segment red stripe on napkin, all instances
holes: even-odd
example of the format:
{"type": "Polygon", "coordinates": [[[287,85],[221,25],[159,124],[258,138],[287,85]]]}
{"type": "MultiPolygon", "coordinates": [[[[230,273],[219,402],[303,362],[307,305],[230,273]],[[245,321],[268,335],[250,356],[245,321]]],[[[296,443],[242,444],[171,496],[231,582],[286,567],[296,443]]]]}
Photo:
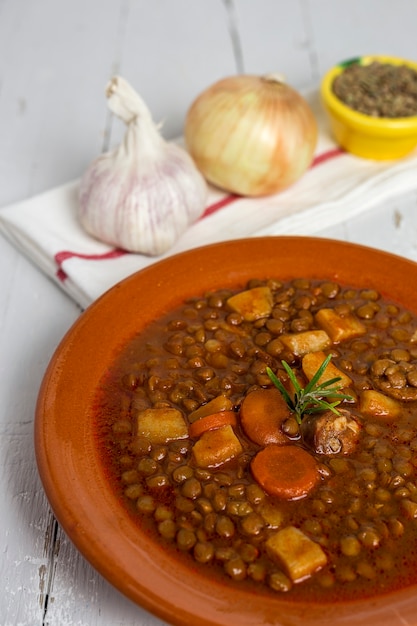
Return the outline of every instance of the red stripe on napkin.
{"type": "Polygon", "coordinates": [[[237,195],[232,194],[226,196],[220,200],[207,207],[200,218],[200,220],[214,213],[237,200],[242,197],[237,195]]]}
{"type": "MultiPolygon", "coordinates": [[[[202,215],[200,219],[208,216],[214,213],[228,205],[243,197],[235,194],[230,194],[213,204],[207,207],[202,215]]],[[[334,148],[316,156],[311,163],[310,168],[311,169],[336,157],[344,154],[344,150],[340,148],[334,148]]]]}
{"type": "Polygon", "coordinates": [[[334,158],[335,157],[345,154],[345,151],[341,148],[334,148],[316,156],[313,160],[313,161],[310,167],[312,168],[334,158]]]}
{"type": "MultiPolygon", "coordinates": [[[[56,274],[57,278],[63,282],[68,278],[62,266],[65,261],[71,258],[80,258],[88,260],[107,260],[120,257],[131,253],[118,248],[116,248],[102,254],[86,254],[69,251],[61,251],[55,254],[54,259],[58,267],[56,274]]],[[[200,218],[200,220],[213,214],[243,197],[233,194],[229,194],[207,207],[200,218]]],[[[334,148],[316,156],[313,160],[310,168],[313,168],[334,158],[344,154],[344,150],[340,148],[334,148]]]]}
{"type": "Polygon", "coordinates": [[[63,269],[62,264],[67,260],[71,258],[80,258],[90,260],[103,260],[117,258],[125,255],[129,253],[123,249],[116,248],[105,253],[99,254],[88,254],[80,253],[69,251],[60,251],[54,255],[54,259],[58,267],[56,274],[60,281],[66,281],[67,275],[63,269]]]}

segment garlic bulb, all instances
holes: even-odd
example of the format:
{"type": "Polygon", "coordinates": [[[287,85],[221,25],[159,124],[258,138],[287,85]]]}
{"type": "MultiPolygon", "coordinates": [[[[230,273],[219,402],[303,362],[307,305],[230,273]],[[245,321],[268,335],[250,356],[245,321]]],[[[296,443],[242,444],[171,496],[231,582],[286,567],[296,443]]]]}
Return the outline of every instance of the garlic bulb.
{"type": "Polygon", "coordinates": [[[209,182],[230,192],[247,196],[258,196],[275,193],[291,185],[304,173],[311,163],[317,141],[317,126],[315,118],[307,102],[298,92],[283,82],[282,78],[274,75],[263,76],[237,75],[219,81],[201,93],[192,104],[187,114],[185,126],[185,136],[187,147],[197,166],[209,182]]]}
{"type": "Polygon", "coordinates": [[[160,255],[169,249],[190,224],[199,218],[204,209],[207,196],[207,184],[188,153],[178,145],[166,142],[161,136],[151,117],[149,110],[138,94],[123,78],[116,76],[108,84],[106,93],[110,110],[128,124],[123,141],[117,149],[103,154],[90,165],[81,180],[79,199],[79,215],[81,223],[87,232],[102,241],[128,251],[150,255],[160,255]]]}

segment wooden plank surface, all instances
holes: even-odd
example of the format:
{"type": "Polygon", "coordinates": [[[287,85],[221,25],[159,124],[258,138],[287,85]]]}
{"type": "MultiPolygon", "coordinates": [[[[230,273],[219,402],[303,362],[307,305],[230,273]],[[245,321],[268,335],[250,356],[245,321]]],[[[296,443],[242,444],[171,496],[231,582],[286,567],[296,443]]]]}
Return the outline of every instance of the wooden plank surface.
{"type": "MultiPolygon", "coordinates": [[[[335,62],[360,54],[377,51],[417,59],[417,3],[413,0],[295,0],[105,0],[74,0],[68,2],[49,0],[0,0],[0,207],[79,177],[96,154],[118,142],[124,129],[108,115],[104,94],[105,85],[114,72],[124,75],[144,96],[156,121],[164,121],[163,132],[168,139],[181,134],[187,108],[198,92],[219,78],[243,70],[251,73],[282,72],[290,83],[299,88],[317,84],[322,74],[335,62]]],[[[0,521],[0,626],[156,626],[162,622],[131,603],[106,583],[73,547],[52,516],[37,475],[33,447],[33,413],[41,376],[56,345],[80,312],[76,305],[4,240],[0,238],[0,368],[0,483],[2,502],[0,521]]],[[[416,192],[379,206],[359,217],[322,232],[324,235],[371,245],[417,259],[416,192]]]]}

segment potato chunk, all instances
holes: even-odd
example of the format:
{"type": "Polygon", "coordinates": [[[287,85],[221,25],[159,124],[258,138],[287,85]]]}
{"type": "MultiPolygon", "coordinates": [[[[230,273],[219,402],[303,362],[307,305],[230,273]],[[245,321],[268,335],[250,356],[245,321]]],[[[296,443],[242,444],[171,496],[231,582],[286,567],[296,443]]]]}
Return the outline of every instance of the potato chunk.
{"type": "Polygon", "coordinates": [[[227,396],[219,395],[207,403],[202,405],[190,413],[188,417],[191,423],[205,416],[224,411],[232,410],[233,406],[232,402],[227,396]]]}
{"type": "Polygon", "coordinates": [[[181,412],[174,408],[165,407],[163,408],[150,408],[138,413],[137,420],[137,433],[145,437],[153,444],[165,444],[170,441],[188,438],[188,426],[181,412]]]}
{"type": "Polygon", "coordinates": [[[228,425],[217,429],[206,431],[193,446],[193,455],[196,465],[202,468],[215,468],[231,460],[237,456],[242,452],[242,447],[240,442],[233,430],[232,426],[228,425]]]}
{"type": "Polygon", "coordinates": [[[273,297],[271,291],[268,287],[257,287],[244,291],[243,291],[228,298],[227,303],[230,309],[241,314],[246,321],[252,321],[269,316],[272,310],[273,304],[273,297]]]}
{"type": "Polygon", "coordinates": [[[300,530],[293,526],[289,526],[273,534],[266,543],[266,547],[270,557],[276,560],[284,569],[293,582],[299,582],[308,577],[321,568],[327,563],[327,557],[320,545],[311,540],[300,530]]]}
{"type": "Polygon", "coordinates": [[[280,340],[284,345],[287,348],[297,356],[302,356],[307,353],[321,351],[330,345],[331,341],[327,333],[323,330],[313,330],[293,334],[281,335],[280,340]]]}
{"type": "Polygon", "coordinates": [[[364,390],[360,396],[359,409],[361,413],[367,416],[380,418],[388,421],[394,419],[398,418],[401,412],[401,404],[394,399],[389,397],[382,393],[375,390],[364,390]]]}
{"type": "Polygon", "coordinates": [[[338,343],[345,340],[363,335],[366,331],[365,326],[353,314],[339,315],[334,309],[324,308],[317,312],[315,318],[320,327],[327,332],[333,342],[338,343]]]}
{"type": "MultiPolygon", "coordinates": [[[[329,362],[325,370],[317,383],[321,384],[328,380],[338,377],[341,379],[331,386],[340,389],[350,386],[352,383],[352,379],[347,375],[336,367],[332,362],[329,362]]],[[[320,351],[313,353],[309,353],[304,356],[302,360],[302,368],[308,380],[311,380],[326,358],[324,352],[320,351]]]]}

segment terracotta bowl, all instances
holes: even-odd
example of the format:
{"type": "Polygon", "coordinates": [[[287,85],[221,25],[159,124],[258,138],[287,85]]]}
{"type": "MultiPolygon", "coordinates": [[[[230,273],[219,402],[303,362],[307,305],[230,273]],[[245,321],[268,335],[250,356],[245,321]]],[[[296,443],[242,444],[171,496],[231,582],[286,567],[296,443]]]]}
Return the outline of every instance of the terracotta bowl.
{"type": "Polygon", "coordinates": [[[224,286],[241,286],[250,278],[280,278],[305,277],[330,279],[358,287],[374,288],[417,313],[417,264],[393,255],[351,244],[322,239],[298,237],[269,237],[228,242],[193,250],[157,263],[118,284],[87,309],[64,337],[48,367],[40,391],[36,410],[35,439],[37,462],[46,493],[56,517],[77,548],[106,579],[132,600],[163,619],[175,625],[210,626],[259,626],[265,624],[292,626],[334,626],[347,624],[357,626],[394,626],[417,624],[417,588],[408,588],[394,594],[356,602],[322,605],[290,602],[280,595],[273,598],[230,588],[191,570],[150,540],[131,520],[109,486],[98,453],[92,417],[94,394],[103,372],[112,362],[120,347],[152,320],[183,301],[186,297],[224,286]]]}

